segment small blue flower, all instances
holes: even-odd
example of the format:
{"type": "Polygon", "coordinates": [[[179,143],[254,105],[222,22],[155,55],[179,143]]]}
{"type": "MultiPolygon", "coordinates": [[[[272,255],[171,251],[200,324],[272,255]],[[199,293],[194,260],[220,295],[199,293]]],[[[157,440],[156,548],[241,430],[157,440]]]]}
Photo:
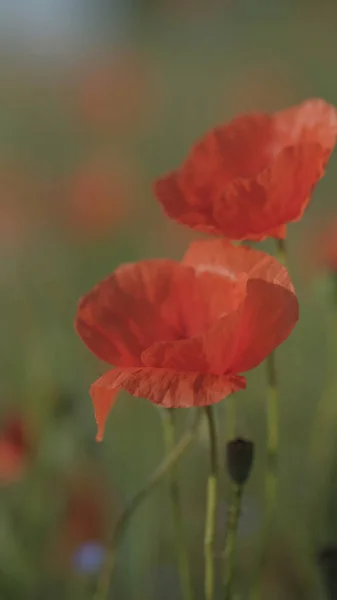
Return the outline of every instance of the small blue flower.
{"type": "Polygon", "coordinates": [[[79,547],[74,554],[72,560],[74,568],[78,571],[82,573],[93,573],[97,572],[100,568],[105,558],[106,550],[100,543],[96,542],[87,542],[79,547]]]}

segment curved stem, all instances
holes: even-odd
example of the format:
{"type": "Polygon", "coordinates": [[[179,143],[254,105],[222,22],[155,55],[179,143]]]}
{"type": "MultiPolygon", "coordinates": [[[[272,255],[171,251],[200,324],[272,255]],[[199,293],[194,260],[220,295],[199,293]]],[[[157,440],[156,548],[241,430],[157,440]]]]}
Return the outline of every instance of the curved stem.
{"type": "Polygon", "coordinates": [[[111,546],[105,563],[100,574],[94,600],[106,600],[108,597],[111,579],[114,567],[117,547],[130,520],[142,502],[162,480],[175,465],[179,460],[190,445],[196,434],[200,419],[200,412],[196,418],[190,430],[183,435],[172,451],[159,465],[144,485],[136,494],[127,506],[118,519],[113,532],[111,546]]]}
{"type": "Polygon", "coordinates": [[[214,545],[216,518],[217,498],[218,472],[218,465],[217,442],[214,412],[212,406],[207,406],[205,409],[208,424],[210,443],[210,472],[207,485],[207,501],[204,546],[205,572],[205,578],[204,582],[205,590],[205,600],[213,600],[214,596],[214,545]]]}
{"type": "Polygon", "coordinates": [[[232,596],[232,589],[234,577],[235,561],[235,555],[237,539],[238,524],[241,511],[241,505],[243,489],[243,485],[233,484],[232,487],[232,499],[228,519],[228,526],[224,553],[225,565],[225,578],[224,582],[225,590],[224,600],[231,600],[232,596]]]}
{"type": "MultiPolygon", "coordinates": [[[[183,600],[192,600],[194,596],[187,551],[184,532],[181,500],[178,482],[177,480],[176,469],[172,468],[170,472],[170,492],[173,514],[175,530],[176,546],[182,593],[183,600]]],[[[166,451],[168,456],[174,447],[176,434],[175,413],[175,409],[162,409],[162,413],[166,451]]]]}

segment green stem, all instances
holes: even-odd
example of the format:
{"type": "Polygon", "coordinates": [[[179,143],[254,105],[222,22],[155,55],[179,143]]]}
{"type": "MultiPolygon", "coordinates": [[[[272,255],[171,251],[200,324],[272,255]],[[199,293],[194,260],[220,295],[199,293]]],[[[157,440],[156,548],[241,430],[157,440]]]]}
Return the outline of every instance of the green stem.
{"type": "Polygon", "coordinates": [[[232,486],[232,497],[228,520],[228,526],[224,553],[225,565],[225,578],[224,582],[225,594],[224,596],[225,600],[232,600],[232,591],[235,569],[235,558],[237,539],[238,524],[241,511],[241,505],[243,489],[243,486],[235,483],[232,486]]]}
{"type": "Polygon", "coordinates": [[[236,404],[235,400],[233,396],[229,396],[226,401],[226,440],[228,441],[235,438],[236,426],[236,404]]]}
{"type": "Polygon", "coordinates": [[[207,485],[207,500],[204,545],[205,573],[205,579],[204,583],[205,589],[205,600],[213,600],[214,596],[214,582],[215,578],[214,571],[214,548],[216,519],[217,497],[218,473],[218,465],[217,442],[214,412],[212,406],[207,406],[205,409],[208,424],[210,443],[210,472],[207,485]]]}
{"type": "Polygon", "coordinates": [[[267,359],[268,396],[267,403],[267,462],[265,488],[266,512],[266,526],[269,530],[271,523],[276,499],[277,487],[277,466],[279,439],[279,403],[277,383],[275,357],[275,353],[272,353],[267,359]]]}
{"type": "Polygon", "coordinates": [[[276,252],[276,256],[279,261],[282,265],[286,266],[287,262],[287,256],[286,243],[284,239],[277,239],[276,242],[277,251],[276,252]]]}
{"type": "Polygon", "coordinates": [[[200,420],[200,414],[198,414],[190,430],[184,434],[180,440],[174,447],[172,451],[159,465],[144,485],[136,494],[129,504],[121,514],[116,523],[113,533],[111,545],[105,563],[99,576],[96,594],[95,593],[94,600],[107,600],[115,562],[117,547],[122,538],[126,528],[129,522],[142,502],[146,499],[153,490],[176,464],[190,445],[196,434],[200,420]]]}
{"type": "MultiPolygon", "coordinates": [[[[175,529],[176,547],[182,592],[182,596],[183,600],[193,600],[194,596],[189,564],[188,555],[185,539],[183,523],[182,506],[178,482],[177,480],[176,469],[172,468],[170,472],[170,491],[175,529]]],[[[176,434],[175,409],[163,409],[162,412],[166,452],[168,456],[174,447],[176,434]]]]}
{"type": "MultiPolygon", "coordinates": [[[[276,501],[277,493],[277,468],[279,448],[279,397],[275,356],[275,352],[273,352],[266,358],[267,378],[267,384],[268,388],[267,392],[266,415],[267,445],[267,460],[265,480],[265,518],[263,528],[261,553],[260,553],[256,575],[253,586],[252,596],[252,600],[259,600],[261,596],[261,578],[266,556],[267,548],[267,539],[272,523],[276,501]]],[[[284,240],[277,240],[277,258],[284,266],[286,263],[286,248],[284,240]]]]}

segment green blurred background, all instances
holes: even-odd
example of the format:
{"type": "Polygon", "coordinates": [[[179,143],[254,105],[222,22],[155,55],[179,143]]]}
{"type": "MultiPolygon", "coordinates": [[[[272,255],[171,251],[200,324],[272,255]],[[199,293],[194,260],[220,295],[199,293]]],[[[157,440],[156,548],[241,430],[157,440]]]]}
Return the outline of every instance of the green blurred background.
{"type": "MultiPolygon", "coordinates": [[[[151,192],[152,179],[177,165],[191,145],[207,128],[245,110],[277,110],[313,96],[337,104],[336,37],[337,6],[330,0],[81,0],[31,0],[26,4],[3,0],[0,4],[0,297],[1,308],[0,555],[0,600],[91,599],[103,547],[118,514],[160,461],[164,452],[160,411],[145,400],[121,396],[109,420],[103,444],[97,444],[89,386],[107,368],[88,352],[72,329],[78,298],[120,263],[150,257],[180,257],[194,234],[166,220],[151,192]],[[8,432],[11,422],[19,423],[22,456],[16,456],[16,446],[8,432]]],[[[289,227],[289,267],[300,299],[301,319],[293,334],[277,353],[281,400],[281,445],[279,498],[264,577],[265,600],[325,599],[315,558],[320,548],[337,541],[337,442],[337,310],[331,290],[331,276],[311,269],[310,259],[323,218],[336,212],[337,164],[334,156],[302,222],[289,227]]],[[[163,484],[139,509],[119,550],[111,595],[116,600],[179,600],[180,594],[167,485],[163,484]]],[[[226,405],[235,401],[238,416],[237,433],[256,442],[254,469],[245,494],[239,537],[238,591],[246,598],[252,579],[260,538],[263,513],[263,476],[265,461],[265,374],[263,365],[248,375],[247,390],[217,406],[220,452],[225,455],[226,405]]],[[[179,472],[196,598],[203,598],[203,532],[208,459],[206,431],[201,427],[199,438],[182,461],[179,472]]],[[[218,599],[221,595],[222,555],[229,485],[223,467],[217,526],[218,599]]],[[[182,431],[189,416],[183,410],[178,414],[182,431]]],[[[265,249],[273,252],[273,243],[265,243],[265,249]]]]}

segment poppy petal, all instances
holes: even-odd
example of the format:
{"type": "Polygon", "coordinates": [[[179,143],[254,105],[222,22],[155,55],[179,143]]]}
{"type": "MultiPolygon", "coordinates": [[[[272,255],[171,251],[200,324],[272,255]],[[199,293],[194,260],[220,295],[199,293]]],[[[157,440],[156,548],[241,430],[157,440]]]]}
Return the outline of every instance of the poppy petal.
{"type": "Polygon", "coordinates": [[[245,372],[257,366],[288,337],[297,322],[299,314],[298,300],[294,292],[282,286],[261,280],[255,279],[248,282],[247,287],[247,294],[237,332],[237,345],[229,368],[229,372],[245,372]]]}
{"type": "Polygon", "coordinates": [[[293,290],[293,285],[289,277],[287,269],[278,262],[275,258],[270,255],[246,246],[236,246],[224,238],[214,240],[198,240],[191,243],[183,259],[183,263],[193,267],[199,273],[212,273],[236,280],[245,276],[246,279],[259,279],[281,285],[289,289],[293,290]]]}
{"type": "Polygon", "coordinates": [[[300,219],[310,199],[314,186],[324,173],[324,168],[328,159],[327,152],[318,144],[301,144],[296,146],[285,148],[259,176],[253,179],[238,179],[224,189],[223,193],[215,203],[213,214],[219,227],[228,238],[239,240],[247,239],[262,240],[268,236],[270,231],[286,223],[300,219]]]}
{"type": "Polygon", "coordinates": [[[96,439],[98,441],[102,441],[104,433],[105,424],[108,416],[117,398],[120,389],[114,385],[119,375],[119,371],[117,369],[108,372],[91,385],[90,392],[94,407],[95,417],[98,429],[96,439]]]}
{"type": "Polygon", "coordinates": [[[177,371],[208,372],[207,365],[203,351],[202,336],[196,336],[196,337],[184,340],[173,342],[159,342],[154,344],[142,353],[142,362],[147,367],[154,367],[167,369],[171,369],[177,371]]]}
{"type": "Polygon", "coordinates": [[[213,214],[213,205],[214,199],[219,197],[225,187],[236,178],[244,176],[249,177],[255,175],[268,164],[270,153],[271,116],[258,113],[243,115],[224,125],[213,129],[196,143],[181,169],[157,180],[154,185],[154,195],[162,205],[166,214],[178,222],[204,233],[222,235],[223,232],[213,214]]]}
{"type": "Polygon", "coordinates": [[[268,237],[284,238],[286,224],[300,219],[305,211],[316,183],[323,176],[325,167],[336,142],[337,132],[337,111],[333,106],[320,99],[313,99],[291,108],[271,115],[260,113],[242,115],[223,125],[212,129],[197,142],[180,168],[155,184],[155,195],[169,217],[183,224],[202,232],[225,236],[231,239],[260,241],[268,237]]]}
{"type": "Polygon", "coordinates": [[[89,349],[100,358],[113,365],[128,367],[139,365],[141,353],[155,342],[163,339],[170,340],[182,337],[180,315],[177,305],[181,287],[188,286],[188,280],[193,280],[194,276],[193,270],[174,261],[166,260],[150,260],[121,266],[109,277],[99,284],[80,301],[75,323],[76,330],[89,349]]]}
{"type": "Polygon", "coordinates": [[[148,399],[155,404],[168,408],[184,408],[210,405],[218,402],[233,392],[244,389],[246,385],[245,377],[234,375],[221,376],[196,372],[179,372],[169,369],[144,367],[119,370],[119,375],[116,379],[114,385],[124,389],[134,396],[148,399]]]}
{"type": "Polygon", "coordinates": [[[179,223],[204,233],[213,234],[217,234],[221,233],[216,225],[211,215],[199,210],[188,202],[189,196],[185,195],[180,185],[178,175],[173,172],[155,182],[153,188],[155,197],[159,200],[166,215],[179,223]]]}
{"type": "Polygon", "coordinates": [[[221,318],[216,320],[215,324],[204,333],[193,337],[189,339],[175,342],[162,342],[155,344],[143,353],[142,358],[143,363],[147,366],[171,369],[180,372],[187,371],[197,371],[201,373],[221,376],[222,375],[229,372],[228,369],[235,347],[235,343],[243,304],[239,309],[221,318]]]}
{"type": "MultiPolygon", "coordinates": [[[[253,177],[267,165],[271,154],[272,118],[268,115],[261,113],[242,114],[230,122],[212,129],[199,141],[195,144],[180,171],[180,178],[184,189],[195,190],[195,195],[193,205],[198,205],[197,198],[204,199],[202,191],[212,186],[213,191],[224,187],[237,177],[253,177]]],[[[191,202],[191,197],[186,201],[191,202]]]]}
{"type": "Polygon", "coordinates": [[[286,145],[293,145],[297,143],[314,142],[319,143],[322,147],[331,151],[335,145],[337,133],[337,112],[335,107],[321,99],[310,99],[298,105],[276,113],[273,118],[274,124],[275,136],[286,145]]]}

